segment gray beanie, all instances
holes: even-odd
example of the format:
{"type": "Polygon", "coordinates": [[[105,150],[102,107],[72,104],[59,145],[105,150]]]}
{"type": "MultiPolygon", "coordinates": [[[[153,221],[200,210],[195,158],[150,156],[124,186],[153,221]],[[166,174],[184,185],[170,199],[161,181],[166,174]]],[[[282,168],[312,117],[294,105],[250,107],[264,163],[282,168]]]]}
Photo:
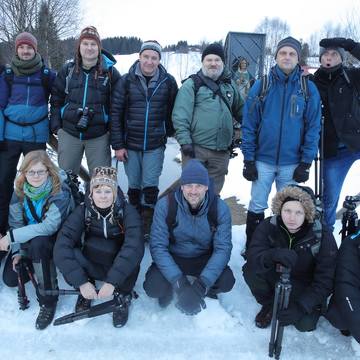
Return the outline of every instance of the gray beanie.
{"type": "Polygon", "coordinates": [[[151,50],[155,51],[159,54],[160,60],[161,58],[161,53],[162,49],[160,44],[155,40],[148,40],[144,42],[143,43],[140,50],[140,55],[143,51],[147,50],[151,50]]]}
{"type": "Polygon", "coordinates": [[[319,60],[321,63],[321,58],[325,51],[330,50],[334,50],[338,52],[340,56],[342,61],[344,61],[345,55],[345,50],[343,48],[339,47],[330,47],[324,48],[326,47],[320,47],[319,52],[319,60]]]}
{"type": "Polygon", "coordinates": [[[297,52],[298,58],[299,59],[300,59],[301,47],[301,43],[296,39],[290,36],[288,37],[283,39],[278,43],[275,55],[275,60],[279,51],[282,47],[288,46],[292,48],[297,52]]]}

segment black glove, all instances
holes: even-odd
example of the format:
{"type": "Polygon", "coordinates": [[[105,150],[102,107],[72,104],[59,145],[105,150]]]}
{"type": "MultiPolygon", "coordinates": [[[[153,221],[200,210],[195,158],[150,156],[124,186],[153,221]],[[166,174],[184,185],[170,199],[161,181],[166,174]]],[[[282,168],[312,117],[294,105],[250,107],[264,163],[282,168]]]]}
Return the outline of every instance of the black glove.
{"type": "Polygon", "coordinates": [[[193,144],[183,144],[185,145],[181,145],[181,150],[183,155],[191,158],[195,158],[195,154],[193,146],[193,144]]]}
{"type": "Polygon", "coordinates": [[[182,275],[174,284],[173,282],[173,287],[174,291],[178,294],[182,292],[186,287],[191,286],[190,282],[189,281],[185,275],[182,275]]]}
{"type": "Polygon", "coordinates": [[[353,40],[349,38],[348,39],[341,37],[338,37],[334,38],[326,38],[321,40],[319,44],[321,47],[328,48],[333,48],[340,47],[347,51],[352,51],[356,45],[357,43],[353,40]]]}
{"type": "Polygon", "coordinates": [[[293,268],[296,264],[298,256],[296,252],[295,251],[291,249],[281,248],[277,248],[269,251],[267,255],[265,257],[265,265],[269,266],[273,265],[271,263],[275,264],[279,263],[288,268],[293,268]]]}
{"type": "Polygon", "coordinates": [[[293,178],[297,183],[306,182],[309,178],[309,173],[311,165],[311,164],[300,162],[300,163],[295,169],[293,174],[293,178]]]}
{"type": "Polygon", "coordinates": [[[254,181],[258,179],[258,172],[255,163],[255,161],[250,161],[244,160],[243,175],[244,178],[249,181],[254,181]]]}
{"type": "Polygon", "coordinates": [[[7,143],[4,141],[0,141],[0,151],[6,151],[7,149],[7,143]]]}
{"type": "Polygon", "coordinates": [[[279,325],[284,326],[297,324],[305,314],[305,313],[301,307],[297,303],[293,303],[286,309],[279,310],[278,315],[279,325]]]}

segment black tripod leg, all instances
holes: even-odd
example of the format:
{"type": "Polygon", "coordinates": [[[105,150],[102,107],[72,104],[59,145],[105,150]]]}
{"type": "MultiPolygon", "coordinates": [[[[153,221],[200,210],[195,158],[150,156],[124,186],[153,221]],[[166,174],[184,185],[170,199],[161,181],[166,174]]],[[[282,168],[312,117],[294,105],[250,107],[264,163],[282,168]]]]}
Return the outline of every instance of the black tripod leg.
{"type": "Polygon", "coordinates": [[[275,340],[277,336],[278,324],[277,315],[279,307],[279,301],[281,297],[281,287],[280,283],[277,283],[275,289],[274,302],[273,306],[273,310],[271,324],[271,335],[269,345],[269,357],[273,357],[275,348],[275,340]]]}

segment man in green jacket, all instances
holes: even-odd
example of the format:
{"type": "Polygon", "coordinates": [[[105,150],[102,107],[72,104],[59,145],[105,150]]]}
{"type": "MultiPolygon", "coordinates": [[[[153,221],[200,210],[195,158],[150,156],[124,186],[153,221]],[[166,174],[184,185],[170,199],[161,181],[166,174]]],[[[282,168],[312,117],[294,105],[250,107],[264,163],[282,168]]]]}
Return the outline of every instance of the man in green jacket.
{"type": "Polygon", "coordinates": [[[213,43],[206,47],[202,54],[202,67],[197,74],[193,74],[184,82],[177,95],[173,111],[173,123],[176,133],[176,138],[181,146],[183,167],[190,158],[196,158],[203,162],[214,181],[215,193],[219,194],[223,186],[228,169],[229,157],[229,147],[232,141],[234,120],[240,122],[243,103],[238,92],[236,84],[231,79],[231,75],[224,65],[225,60],[223,47],[219,44],[213,43]]]}

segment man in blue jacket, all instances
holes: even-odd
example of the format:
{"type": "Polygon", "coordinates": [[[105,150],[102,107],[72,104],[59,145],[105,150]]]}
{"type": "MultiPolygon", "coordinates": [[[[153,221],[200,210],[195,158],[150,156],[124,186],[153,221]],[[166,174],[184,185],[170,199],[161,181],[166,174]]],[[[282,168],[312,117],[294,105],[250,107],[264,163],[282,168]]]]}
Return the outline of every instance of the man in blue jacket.
{"type": "Polygon", "coordinates": [[[218,293],[231,291],[235,281],[232,271],[228,265],[232,249],[231,234],[231,218],[229,209],[223,200],[214,194],[206,168],[198,160],[190,159],[183,169],[180,181],[181,186],[174,195],[174,200],[177,204],[177,208],[174,225],[170,227],[168,217],[171,203],[167,197],[161,199],[156,205],[150,238],[150,249],[153,261],[147,272],[144,284],[144,288],[148,296],[158,298],[160,307],[168,306],[173,297],[173,291],[177,294],[176,308],[188,315],[195,315],[205,307],[205,296],[216,298],[218,293]],[[216,226],[211,226],[209,222],[209,212],[212,206],[216,206],[216,226]],[[191,283],[187,277],[189,275],[196,279],[191,283]]]}
{"type": "Polygon", "coordinates": [[[34,150],[45,149],[49,133],[48,105],[49,91],[55,78],[55,73],[45,67],[41,56],[37,51],[37,40],[31,33],[23,32],[18,35],[15,40],[15,54],[9,66],[7,66],[0,76],[0,197],[0,237],[6,233],[8,226],[8,217],[9,205],[13,190],[13,184],[17,170],[17,166],[20,156],[34,150]]]}
{"type": "Polygon", "coordinates": [[[247,249],[256,225],[264,218],[264,212],[268,207],[268,197],[274,180],[278,191],[291,183],[301,183],[308,180],[310,166],[317,153],[320,129],[321,110],[319,93],[313,83],[302,78],[302,71],[298,64],[300,56],[301,46],[300,42],[290,36],[279,42],[277,48],[275,56],[276,64],[265,78],[257,81],[251,89],[245,105],[243,117],[243,137],[242,150],[244,158],[244,164],[243,175],[248,181],[252,181],[251,198],[248,210],[246,228],[247,239],[246,244],[247,249]],[[263,89],[265,79],[269,81],[265,92],[263,89]]]}

